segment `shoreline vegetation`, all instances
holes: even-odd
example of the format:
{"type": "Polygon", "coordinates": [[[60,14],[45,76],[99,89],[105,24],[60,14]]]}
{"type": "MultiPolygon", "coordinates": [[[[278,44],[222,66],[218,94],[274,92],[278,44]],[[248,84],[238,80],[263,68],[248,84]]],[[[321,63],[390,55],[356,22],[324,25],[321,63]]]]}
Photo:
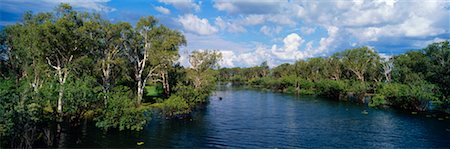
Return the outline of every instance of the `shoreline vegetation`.
{"type": "Polygon", "coordinates": [[[104,19],[99,14],[75,11],[69,4],[62,4],[52,12],[43,12],[35,14],[27,12],[20,23],[7,26],[0,32],[0,143],[2,147],[29,148],[39,144],[49,147],[57,147],[61,132],[61,123],[67,123],[71,126],[77,126],[87,120],[92,120],[98,128],[105,130],[142,130],[155,114],[161,115],[166,118],[181,118],[188,115],[200,105],[207,103],[209,95],[214,91],[217,82],[228,82],[232,84],[302,95],[316,95],[338,100],[349,100],[367,104],[372,107],[391,107],[415,111],[437,110],[449,113],[450,93],[450,50],[449,41],[434,43],[421,50],[415,50],[386,59],[381,58],[374,50],[367,47],[361,47],[343,51],[326,58],[313,58],[297,61],[293,64],[283,64],[270,69],[266,61],[259,66],[247,68],[219,68],[218,62],[223,58],[219,51],[193,51],[189,57],[190,68],[186,68],[177,63],[179,48],[187,43],[182,33],[158,23],[157,19],[151,16],[142,18],[134,25],[124,22],[113,23],[104,19]]]}
{"type": "Polygon", "coordinates": [[[226,82],[223,84],[246,86],[246,87],[262,89],[285,93],[290,93],[300,95],[314,95],[342,101],[349,101],[366,104],[371,107],[378,108],[383,108],[392,107],[398,109],[412,111],[416,113],[419,111],[437,111],[450,114],[450,91],[449,87],[450,81],[450,45],[448,40],[442,42],[432,43],[425,48],[420,50],[411,50],[405,53],[387,58],[381,58],[379,54],[372,49],[367,47],[363,47],[348,49],[342,52],[338,52],[329,57],[324,58],[320,57],[306,60],[299,60],[292,64],[285,63],[270,69],[265,61],[259,66],[247,68],[220,68],[218,78],[219,82],[226,82]]]}
{"type": "Polygon", "coordinates": [[[56,147],[61,137],[61,128],[63,124],[77,126],[87,119],[94,121],[96,126],[106,131],[111,129],[140,131],[151,120],[152,114],[160,114],[166,118],[179,117],[190,113],[198,105],[204,104],[215,86],[215,70],[222,55],[216,51],[195,51],[190,53],[189,60],[192,68],[185,68],[176,62],[179,58],[179,47],[186,44],[186,39],[182,33],[158,23],[157,19],[151,16],[142,18],[134,25],[124,22],[113,23],[102,18],[97,14],[75,11],[69,4],[62,4],[52,12],[44,12],[36,14],[29,12],[25,13],[22,22],[7,26],[1,31],[0,76],[0,141],[1,147],[22,148],[30,148],[37,144],[44,144],[43,147],[56,147]]]}

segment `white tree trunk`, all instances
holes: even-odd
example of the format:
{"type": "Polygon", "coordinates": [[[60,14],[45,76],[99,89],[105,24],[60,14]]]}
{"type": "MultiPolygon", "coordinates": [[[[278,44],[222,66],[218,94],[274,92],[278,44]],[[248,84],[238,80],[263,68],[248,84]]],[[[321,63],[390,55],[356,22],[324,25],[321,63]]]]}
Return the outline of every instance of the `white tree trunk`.
{"type": "Polygon", "coordinates": [[[140,105],[142,100],[143,95],[143,91],[144,87],[143,82],[139,79],[137,83],[137,105],[140,105]]]}

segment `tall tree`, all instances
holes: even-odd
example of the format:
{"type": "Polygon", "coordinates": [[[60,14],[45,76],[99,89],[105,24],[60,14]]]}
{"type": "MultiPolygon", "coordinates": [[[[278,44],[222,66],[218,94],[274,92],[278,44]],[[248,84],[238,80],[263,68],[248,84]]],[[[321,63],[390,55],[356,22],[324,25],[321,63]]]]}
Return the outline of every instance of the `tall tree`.
{"type": "Polygon", "coordinates": [[[43,34],[41,38],[42,42],[46,43],[45,57],[49,66],[55,70],[55,73],[58,79],[59,87],[59,93],[57,103],[57,111],[61,116],[63,113],[63,106],[64,86],[69,75],[71,73],[74,60],[84,55],[85,55],[84,48],[84,43],[79,39],[82,39],[81,35],[80,30],[86,20],[86,13],[79,13],[73,10],[72,7],[67,4],[62,4],[57,8],[57,12],[54,19],[52,21],[48,21],[43,24],[43,34]]]}
{"type": "MultiPolygon", "coordinates": [[[[125,37],[126,42],[124,45],[126,52],[125,52],[134,68],[134,78],[136,82],[137,94],[137,105],[141,104],[145,86],[148,80],[156,76],[161,76],[157,73],[157,69],[161,68],[164,63],[152,63],[152,57],[149,57],[153,54],[158,50],[170,50],[174,51],[178,50],[178,47],[186,43],[184,37],[179,32],[171,30],[167,28],[162,25],[159,25],[157,20],[153,17],[145,17],[140,19],[135,28],[133,32],[129,32],[125,37]]],[[[160,58],[157,60],[161,60],[161,56],[160,58]]]]}
{"type": "Polygon", "coordinates": [[[202,88],[205,83],[202,82],[207,81],[207,80],[202,79],[206,76],[205,72],[209,69],[214,69],[219,67],[218,61],[219,62],[220,61],[222,56],[220,52],[214,51],[193,51],[189,58],[189,61],[194,71],[193,81],[194,87],[195,88],[197,89],[202,88]]]}
{"type": "Polygon", "coordinates": [[[379,62],[380,57],[379,56],[373,49],[369,49],[368,47],[363,47],[359,48],[356,48],[347,50],[342,52],[341,54],[344,67],[349,70],[355,74],[357,79],[362,82],[364,82],[366,73],[370,68],[371,67],[376,67],[376,63],[379,62]]]}
{"type": "Polygon", "coordinates": [[[151,36],[155,37],[155,40],[152,40],[152,54],[148,57],[150,57],[150,62],[151,66],[160,66],[156,71],[157,75],[151,76],[149,81],[156,83],[160,82],[163,86],[163,89],[166,96],[170,96],[170,91],[171,89],[169,81],[169,73],[175,63],[179,57],[178,53],[179,47],[186,44],[186,40],[184,36],[178,31],[170,29],[164,26],[161,26],[153,32],[151,36]]]}
{"type": "Polygon", "coordinates": [[[90,48],[95,60],[96,60],[96,65],[98,69],[100,74],[104,100],[104,104],[107,104],[109,94],[112,89],[115,80],[121,72],[121,66],[123,66],[124,60],[123,55],[124,49],[123,45],[124,41],[122,37],[124,32],[128,32],[133,28],[127,23],[121,23],[113,24],[108,21],[102,19],[96,16],[93,21],[85,23],[84,32],[85,38],[87,38],[84,43],[88,42],[92,43],[90,48]]]}

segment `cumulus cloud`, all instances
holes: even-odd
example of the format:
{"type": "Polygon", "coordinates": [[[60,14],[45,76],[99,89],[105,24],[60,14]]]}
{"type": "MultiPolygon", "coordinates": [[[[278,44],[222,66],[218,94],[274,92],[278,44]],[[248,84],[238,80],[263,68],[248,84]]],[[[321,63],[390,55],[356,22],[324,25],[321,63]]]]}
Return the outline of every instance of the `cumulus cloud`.
{"type": "Polygon", "coordinates": [[[306,57],[305,53],[299,51],[299,48],[300,46],[304,41],[299,35],[295,33],[291,33],[283,39],[284,47],[280,48],[277,48],[277,45],[273,45],[271,49],[271,52],[278,58],[285,60],[291,60],[302,59],[306,57]]]}
{"type": "Polygon", "coordinates": [[[259,45],[248,48],[244,51],[224,50],[224,55],[229,58],[223,64],[229,66],[254,66],[265,60],[272,64],[279,64],[285,62],[292,62],[296,59],[302,59],[319,56],[326,56],[334,52],[357,46],[365,45],[372,46],[376,49],[380,48],[393,50],[386,53],[396,53],[400,49],[421,48],[432,42],[449,39],[450,29],[449,3],[445,1],[422,1],[414,0],[410,1],[382,0],[366,1],[362,0],[346,1],[277,1],[275,5],[272,1],[263,1],[258,4],[256,0],[244,1],[225,1],[219,0],[214,2],[214,8],[230,14],[226,17],[219,17],[215,18],[215,24],[221,30],[240,33],[250,28],[248,32],[253,34],[254,28],[262,34],[273,37],[272,43],[265,45],[259,45]],[[277,36],[284,28],[299,33],[292,33],[284,37],[277,36]],[[317,33],[318,37],[311,38],[310,34],[317,33]],[[309,41],[304,40],[305,35],[309,41]],[[327,35],[322,35],[323,31],[327,35]]]}
{"type": "Polygon", "coordinates": [[[195,3],[195,1],[191,0],[159,0],[159,2],[172,5],[177,9],[184,12],[189,12],[193,10],[196,11],[200,11],[200,4],[202,3],[195,3]]]}
{"type": "Polygon", "coordinates": [[[381,38],[399,38],[403,37],[412,38],[426,38],[450,33],[449,32],[449,15],[448,11],[449,3],[442,1],[415,1],[376,0],[378,1],[338,1],[325,3],[320,1],[316,2],[309,1],[307,2],[300,2],[296,7],[298,17],[311,24],[318,24],[326,27],[331,26],[335,26],[349,33],[363,43],[377,41],[381,38]]]}
{"type": "Polygon", "coordinates": [[[161,6],[156,6],[158,7],[154,7],[154,9],[163,14],[167,14],[165,15],[170,14],[170,10],[166,8],[161,6]]]}
{"type": "Polygon", "coordinates": [[[190,32],[195,33],[201,35],[210,35],[214,34],[218,32],[218,29],[210,24],[208,20],[204,18],[203,19],[199,18],[195,15],[191,14],[185,14],[187,15],[179,16],[178,18],[178,22],[183,26],[184,30],[190,32]]]}

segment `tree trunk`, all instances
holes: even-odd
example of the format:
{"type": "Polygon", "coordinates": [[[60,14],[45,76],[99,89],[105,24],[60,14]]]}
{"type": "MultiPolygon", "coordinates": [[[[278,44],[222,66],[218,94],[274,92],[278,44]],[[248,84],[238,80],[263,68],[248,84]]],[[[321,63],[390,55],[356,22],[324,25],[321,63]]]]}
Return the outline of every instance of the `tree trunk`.
{"type": "Polygon", "coordinates": [[[57,103],[57,108],[58,114],[62,115],[63,111],[62,113],[62,101],[64,89],[62,86],[64,84],[61,84],[61,86],[59,90],[59,95],[57,103]]]}
{"type": "Polygon", "coordinates": [[[104,67],[103,74],[103,89],[104,97],[103,95],[104,99],[104,105],[107,106],[108,95],[110,90],[110,64],[105,64],[107,65],[105,69],[104,67]]]}
{"type": "Polygon", "coordinates": [[[165,94],[168,96],[170,95],[170,86],[168,81],[168,77],[167,73],[163,72],[161,76],[162,78],[163,86],[165,94]]]}
{"type": "Polygon", "coordinates": [[[137,90],[137,103],[135,103],[139,106],[141,103],[143,95],[143,88],[144,90],[143,84],[141,80],[142,79],[138,79],[137,90]]]}

